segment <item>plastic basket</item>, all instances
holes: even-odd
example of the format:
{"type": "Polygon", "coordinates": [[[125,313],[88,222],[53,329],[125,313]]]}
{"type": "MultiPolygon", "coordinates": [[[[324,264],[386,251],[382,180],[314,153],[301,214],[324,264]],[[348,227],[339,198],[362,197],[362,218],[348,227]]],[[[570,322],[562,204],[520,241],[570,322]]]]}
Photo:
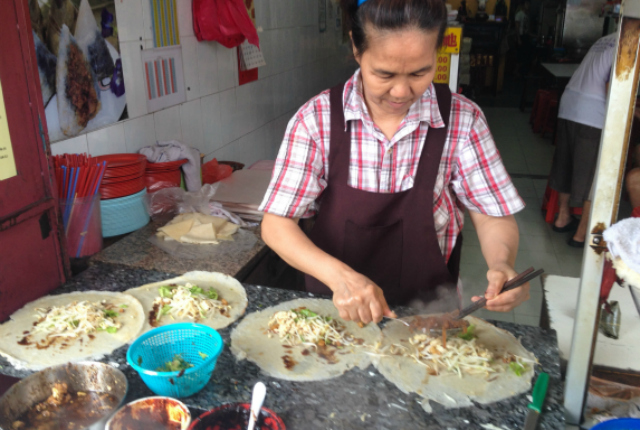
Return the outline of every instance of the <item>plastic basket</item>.
{"type": "Polygon", "coordinates": [[[100,201],[102,224],[102,233],[103,237],[110,237],[119,235],[129,233],[145,226],[150,220],[145,201],[146,188],[135,194],[124,197],[100,201]]]}
{"type": "Polygon", "coordinates": [[[178,323],[156,328],[140,336],[129,348],[127,354],[127,361],[138,373],[147,386],[155,393],[159,395],[181,398],[190,396],[198,392],[208,383],[215,367],[218,357],[222,351],[224,343],[218,332],[210,327],[193,323],[178,323]],[[158,372],[156,369],[173,360],[178,353],[183,359],[194,366],[182,372],[158,372]]]}
{"type": "Polygon", "coordinates": [[[614,419],[602,422],[592,427],[591,430],[633,430],[640,429],[640,419],[632,418],[620,418],[618,419],[614,419]]]}

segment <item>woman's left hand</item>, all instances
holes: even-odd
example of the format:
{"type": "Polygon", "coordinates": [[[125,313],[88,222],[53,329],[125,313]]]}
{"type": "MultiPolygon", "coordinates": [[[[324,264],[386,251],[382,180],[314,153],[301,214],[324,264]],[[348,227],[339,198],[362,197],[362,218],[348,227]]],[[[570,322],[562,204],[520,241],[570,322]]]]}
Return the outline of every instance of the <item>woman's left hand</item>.
{"type": "MultiPolygon", "coordinates": [[[[509,312],[530,298],[529,289],[529,283],[526,283],[519,287],[501,294],[500,293],[505,282],[517,276],[517,272],[512,268],[506,264],[501,266],[490,269],[487,273],[487,279],[489,283],[485,296],[488,299],[486,309],[499,312],[509,312]]],[[[471,299],[475,302],[482,297],[476,296],[471,299]]]]}

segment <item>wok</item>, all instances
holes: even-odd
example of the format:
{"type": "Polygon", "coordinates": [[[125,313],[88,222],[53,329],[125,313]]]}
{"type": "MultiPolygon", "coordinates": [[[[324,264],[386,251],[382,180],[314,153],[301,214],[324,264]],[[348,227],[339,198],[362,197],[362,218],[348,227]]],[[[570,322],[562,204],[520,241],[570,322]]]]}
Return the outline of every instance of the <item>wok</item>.
{"type": "Polygon", "coordinates": [[[121,371],[109,365],[96,362],[81,362],[66,364],[48,368],[33,374],[23,379],[11,387],[0,399],[0,430],[10,430],[12,423],[36,404],[45,400],[51,395],[54,383],[67,383],[69,391],[99,392],[108,393],[116,397],[118,403],[111,412],[90,426],[89,430],[102,430],[110,417],[122,404],[128,389],[127,379],[121,371]]]}

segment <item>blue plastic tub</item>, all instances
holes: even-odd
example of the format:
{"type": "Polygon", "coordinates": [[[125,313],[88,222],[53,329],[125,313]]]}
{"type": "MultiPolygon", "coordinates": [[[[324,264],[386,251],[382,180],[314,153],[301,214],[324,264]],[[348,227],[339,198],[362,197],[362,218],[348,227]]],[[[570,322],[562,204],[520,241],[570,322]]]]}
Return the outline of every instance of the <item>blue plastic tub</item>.
{"type": "Polygon", "coordinates": [[[640,429],[640,419],[632,418],[619,418],[606,421],[598,424],[592,427],[591,430],[633,430],[640,429]]]}
{"type": "Polygon", "coordinates": [[[141,192],[124,197],[100,201],[101,208],[102,230],[103,237],[111,237],[132,232],[141,228],[148,224],[150,219],[147,209],[146,196],[147,192],[145,187],[141,192]]]}
{"type": "Polygon", "coordinates": [[[139,337],[129,348],[127,354],[127,361],[138,373],[147,386],[157,395],[174,397],[178,398],[191,396],[201,390],[208,383],[224,345],[222,338],[216,330],[204,325],[193,323],[177,323],[153,329],[139,337]],[[155,370],[173,360],[177,354],[194,366],[182,372],[159,372],[155,370]]]}

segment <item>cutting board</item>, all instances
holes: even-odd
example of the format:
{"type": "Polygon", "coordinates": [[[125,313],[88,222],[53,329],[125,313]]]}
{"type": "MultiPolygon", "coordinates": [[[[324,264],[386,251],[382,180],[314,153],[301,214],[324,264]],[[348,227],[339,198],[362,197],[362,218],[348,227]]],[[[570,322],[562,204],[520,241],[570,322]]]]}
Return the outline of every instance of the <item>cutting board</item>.
{"type": "Polygon", "coordinates": [[[271,177],[271,170],[242,170],[234,171],[231,176],[220,181],[216,192],[213,198],[217,201],[224,203],[232,203],[258,207],[260,204],[267,190],[271,177]]]}

